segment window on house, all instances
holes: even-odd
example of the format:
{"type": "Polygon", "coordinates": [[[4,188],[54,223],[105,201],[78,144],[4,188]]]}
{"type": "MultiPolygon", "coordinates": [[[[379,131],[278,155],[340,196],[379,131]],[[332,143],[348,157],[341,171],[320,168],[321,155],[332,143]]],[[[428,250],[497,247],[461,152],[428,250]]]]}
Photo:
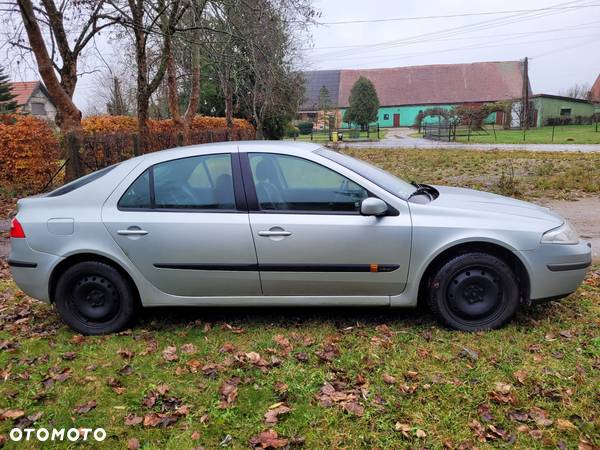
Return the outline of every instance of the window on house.
{"type": "Polygon", "coordinates": [[[33,102],[31,105],[31,111],[33,115],[38,116],[45,116],[46,114],[45,104],[43,103],[37,102],[33,102]]]}
{"type": "Polygon", "coordinates": [[[384,114],[383,117],[384,120],[389,120],[390,116],[389,114],[384,114]]]}
{"type": "Polygon", "coordinates": [[[560,116],[566,117],[570,117],[571,115],[571,108],[561,108],[560,111],[560,116]]]}

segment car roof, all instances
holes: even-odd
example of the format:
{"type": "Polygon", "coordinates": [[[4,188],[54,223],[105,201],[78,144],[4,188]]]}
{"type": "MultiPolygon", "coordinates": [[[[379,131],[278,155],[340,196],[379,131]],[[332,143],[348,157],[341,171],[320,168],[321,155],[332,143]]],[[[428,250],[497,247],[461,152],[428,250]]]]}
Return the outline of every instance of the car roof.
{"type": "Polygon", "coordinates": [[[143,161],[149,162],[153,164],[159,162],[167,160],[213,153],[220,151],[231,151],[236,152],[238,148],[243,152],[250,150],[256,151],[257,147],[267,150],[272,150],[275,148],[292,153],[310,153],[322,147],[322,145],[312,143],[289,141],[265,141],[255,140],[253,141],[232,141],[204,144],[198,144],[174,148],[148,153],[126,161],[129,164],[136,165],[143,161]]]}

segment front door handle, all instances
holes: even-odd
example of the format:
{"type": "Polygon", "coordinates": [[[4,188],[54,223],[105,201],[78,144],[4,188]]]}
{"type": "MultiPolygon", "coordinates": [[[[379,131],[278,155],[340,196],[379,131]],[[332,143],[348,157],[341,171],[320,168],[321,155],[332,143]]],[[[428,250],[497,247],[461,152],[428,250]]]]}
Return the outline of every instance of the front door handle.
{"type": "Polygon", "coordinates": [[[281,230],[266,230],[264,231],[260,231],[259,230],[258,235],[263,237],[284,236],[289,236],[293,234],[289,231],[281,230]]]}
{"type": "Polygon", "coordinates": [[[148,231],[140,229],[127,229],[125,230],[118,230],[117,233],[118,235],[127,236],[143,236],[148,234],[148,231]]]}

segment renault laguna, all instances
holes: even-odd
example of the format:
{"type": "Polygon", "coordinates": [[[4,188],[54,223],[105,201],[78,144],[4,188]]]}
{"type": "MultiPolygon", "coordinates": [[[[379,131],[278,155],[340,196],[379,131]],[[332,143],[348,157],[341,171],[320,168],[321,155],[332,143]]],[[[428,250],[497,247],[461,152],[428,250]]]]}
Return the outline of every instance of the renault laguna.
{"type": "Polygon", "coordinates": [[[14,280],[27,295],[53,304],[66,324],[83,334],[111,334],[130,325],[139,307],[174,306],[345,306],[414,307],[421,299],[447,327],[468,331],[495,329],[507,323],[521,306],[567,296],[579,287],[591,262],[591,249],[564,218],[543,207],[494,194],[474,190],[407,182],[365,162],[314,144],[270,142],[238,142],[185,147],[148,154],[99,170],[46,194],[20,200],[10,229],[11,247],[9,262],[14,280]]]}

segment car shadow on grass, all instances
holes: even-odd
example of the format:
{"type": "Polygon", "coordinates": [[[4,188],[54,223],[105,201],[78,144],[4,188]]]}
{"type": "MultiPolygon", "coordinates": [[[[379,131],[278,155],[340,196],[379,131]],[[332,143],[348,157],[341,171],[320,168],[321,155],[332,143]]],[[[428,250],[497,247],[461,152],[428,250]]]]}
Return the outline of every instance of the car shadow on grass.
{"type": "Polygon", "coordinates": [[[223,308],[213,307],[160,307],[158,308],[146,308],[141,311],[136,326],[147,327],[155,329],[161,329],[207,323],[221,323],[233,326],[266,326],[295,327],[313,324],[328,324],[341,329],[359,324],[375,326],[382,324],[400,324],[407,327],[417,327],[430,326],[436,324],[434,315],[415,309],[396,309],[369,307],[258,307],[227,307],[223,308]]]}

